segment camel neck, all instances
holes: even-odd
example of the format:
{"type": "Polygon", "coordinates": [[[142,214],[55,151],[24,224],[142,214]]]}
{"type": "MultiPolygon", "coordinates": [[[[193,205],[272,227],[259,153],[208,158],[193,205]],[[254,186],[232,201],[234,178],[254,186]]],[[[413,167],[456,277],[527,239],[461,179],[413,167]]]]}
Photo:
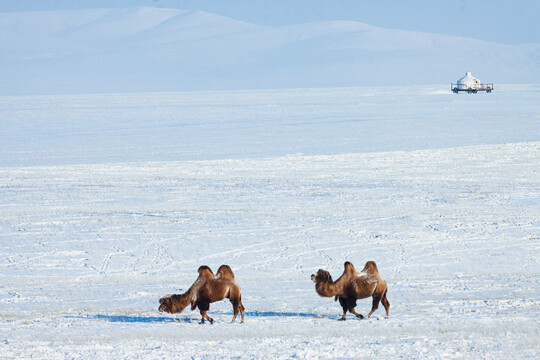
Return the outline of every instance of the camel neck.
{"type": "Polygon", "coordinates": [[[343,284],[342,283],[327,281],[329,282],[321,282],[316,285],[316,290],[319,295],[327,297],[332,297],[342,293],[343,288],[343,284]]]}

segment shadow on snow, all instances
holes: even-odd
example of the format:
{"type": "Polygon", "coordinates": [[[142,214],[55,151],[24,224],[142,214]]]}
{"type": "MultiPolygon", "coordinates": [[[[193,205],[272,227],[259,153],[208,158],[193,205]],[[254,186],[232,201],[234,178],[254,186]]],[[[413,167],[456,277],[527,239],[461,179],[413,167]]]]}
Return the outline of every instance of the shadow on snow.
{"type": "Polygon", "coordinates": [[[333,318],[333,316],[313,314],[313,313],[286,312],[268,311],[246,311],[245,314],[246,316],[259,317],[293,317],[314,318],[318,319],[329,318],[333,318]]]}
{"type": "MultiPolygon", "coordinates": [[[[91,319],[111,322],[130,323],[169,323],[173,322],[188,323],[196,323],[201,322],[199,318],[186,317],[181,315],[177,317],[159,316],[145,316],[141,315],[137,316],[121,315],[107,315],[97,314],[94,315],[65,316],[69,318],[91,319]]],[[[292,318],[297,317],[319,319],[333,319],[335,316],[313,314],[314,313],[287,312],[269,311],[245,311],[245,317],[273,317],[292,318]]],[[[232,315],[232,313],[218,311],[213,313],[215,315],[232,315]]]]}
{"type": "Polygon", "coordinates": [[[188,323],[199,322],[200,319],[191,318],[187,317],[177,317],[155,316],[139,316],[117,315],[104,315],[99,314],[95,315],[86,315],[72,316],[72,318],[89,319],[99,320],[111,322],[132,323],[164,323],[175,322],[188,323]]]}

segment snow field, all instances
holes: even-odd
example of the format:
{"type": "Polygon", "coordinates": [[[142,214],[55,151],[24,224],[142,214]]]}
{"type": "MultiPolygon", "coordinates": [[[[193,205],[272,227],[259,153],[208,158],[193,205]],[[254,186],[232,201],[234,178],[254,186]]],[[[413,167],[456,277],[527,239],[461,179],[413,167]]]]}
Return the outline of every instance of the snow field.
{"type": "MultiPolygon", "coordinates": [[[[3,357],[86,358],[293,358],[537,358],[539,353],[540,213],[540,142],[528,142],[418,150],[307,156],[303,155],[199,161],[133,162],[0,168],[0,352],[3,357]],[[390,319],[385,321],[382,306],[370,320],[361,321],[349,316],[347,322],[338,322],[342,308],[331,299],[318,297],[309,276],[321,267],[337,277],[347,259],[360,269],[367,260],[376,260],[382,277],[389,283],[390,319]],[[240,285],[247,313],[245,324],[230,324],[232,309],[228,302],[212,303],[210,313],[216,323],[199,325],[199,313],[187,311],[177,316],[157,313],[160,296],[185,291],[195,279],[198,265],[207,264],[215,271],[221,263],[230,264],[240,285]]],[[[371,307],[371,300],[360,300],[356,310],[365,315],[371,307]]]]}
{"type": "Polygon", "coordinates": [[[477,145],[531,142],[540,140],[540,85],[497,85],[492,94],[452,94],[448,85],[407,87],[403,86],[235,91],[38,96],[0,96],[0,166],[66,165],[71,164],[227,159],[282,157],[293,154],[313,155],[420,150],[477,145]]]}

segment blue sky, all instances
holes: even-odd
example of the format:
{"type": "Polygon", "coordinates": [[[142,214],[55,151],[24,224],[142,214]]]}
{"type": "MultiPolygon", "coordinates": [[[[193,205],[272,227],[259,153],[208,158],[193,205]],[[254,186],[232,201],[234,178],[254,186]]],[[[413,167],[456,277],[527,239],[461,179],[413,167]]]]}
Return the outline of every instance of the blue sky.
{"type": "Polygon", "coordinates": [[[43,10],[148,6],[194,10],[201,10],[258,24],[277,26],[327,20],[352,20],[383,27],[464,36],[495,42],[514,44],[540,42],[540,0],[373,0],[194,0],[13,0],[0,0],[0,12],[13,11],[43,10]]]}

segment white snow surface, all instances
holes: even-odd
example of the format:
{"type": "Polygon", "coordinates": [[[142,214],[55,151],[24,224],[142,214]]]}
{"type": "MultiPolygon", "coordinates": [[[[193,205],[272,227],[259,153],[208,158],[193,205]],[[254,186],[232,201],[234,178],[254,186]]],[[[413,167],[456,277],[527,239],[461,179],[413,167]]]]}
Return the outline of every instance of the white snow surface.
{"type": "Polygon", "coordinates": [[[425,149],[462,146],[536,141],[540,140],[539,117],[540,85],[496,85],[492,94],[452,94],[448,86],[408,86],[228,91],[39,96],[0,96],[0,166],[25,166],[67,164],[277,157],[293,154],[314,155],[425,149]]]}
{"type": "MultiPolygon", "coordinates": [[[[539,358],[540,352],[540,92],[537,85],[497,88],[492,94],[454,95],[446,88],[420,87],[417,93],[401,87],[105,95],[0,97],[0,354],[0,358],[135,358],[156,359],[179,358],[243,359],[260,358],[456,358],[539,358]],[[348,260],[360,271],[367,260],[374,260],[389,287],[390,319],[385,320],[382,305],[368,321],[351,317],[340,323],[341,307],[333,299],[318,297],[309,276],[321,267],[337,278],[348,260]],[[159,298],[170,293],[182,293],[195,281],[199,265],[209,265],[215,272],[220,264],[230,264],[242,289],[246,323],[231,324],[232,308],[227,301],[211,304],[210,313],[215,323],[200,325],[198,311],[172,315],[157,312],[159,298]]],[[[357,311],[365,315],[371,309],[371,298],[358,301],[357,311]]]]}

